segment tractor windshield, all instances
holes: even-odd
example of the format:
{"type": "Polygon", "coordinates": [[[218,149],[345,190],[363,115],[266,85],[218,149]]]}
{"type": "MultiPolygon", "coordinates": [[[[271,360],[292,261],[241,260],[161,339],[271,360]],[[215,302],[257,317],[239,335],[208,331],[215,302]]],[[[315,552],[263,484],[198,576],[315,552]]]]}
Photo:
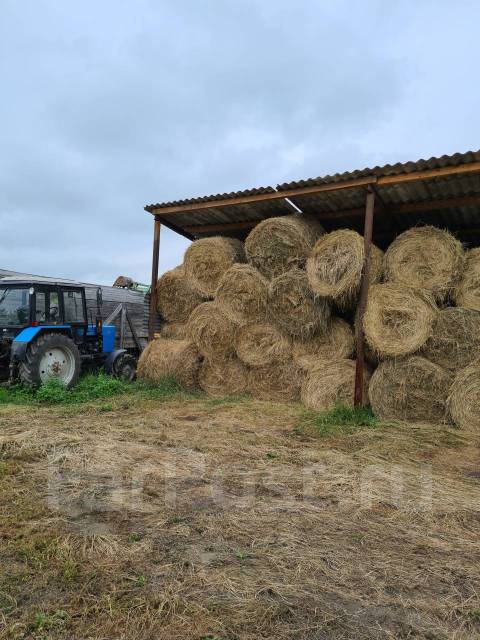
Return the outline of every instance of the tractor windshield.
{"type": "Polygon", "coordinates": [[[23,326],[28,324],[29,320],[29,290],[26,288],[2,288],[0,285],[0,327],[17,326],[23,326]]]}

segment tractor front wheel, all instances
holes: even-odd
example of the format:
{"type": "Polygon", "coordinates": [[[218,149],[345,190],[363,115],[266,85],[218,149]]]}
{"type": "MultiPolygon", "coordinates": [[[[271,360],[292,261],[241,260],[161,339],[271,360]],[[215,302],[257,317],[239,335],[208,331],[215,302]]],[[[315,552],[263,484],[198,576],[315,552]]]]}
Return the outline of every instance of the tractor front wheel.
{"type": "Polygon", "coordinates": [[[63,334],[47,333],[39,336],[28,348],[25,359],[20,365],[19,372],[21,381],[28,386],[37,387],[51,379],[57,379],[69,388],[74,386],[77,382],[80,374],[81,364],[78,348],[72,340],[63,334]]]}

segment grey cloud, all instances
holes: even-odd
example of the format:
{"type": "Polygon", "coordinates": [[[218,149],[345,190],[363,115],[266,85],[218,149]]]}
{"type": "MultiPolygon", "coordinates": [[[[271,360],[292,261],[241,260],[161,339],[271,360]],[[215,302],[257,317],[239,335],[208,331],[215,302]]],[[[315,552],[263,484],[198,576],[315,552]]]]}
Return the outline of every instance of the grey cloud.
{"type": "MultiPolygon", "coordinates": [[[[436,2],[433,18],[430,4],[407,2],[393,6],[382,2],[243,0],[163,1],[59,3],[53,0],[3,1],[0,29],[0,65],[7,98],[1,102],[2,141],[0,180],[1,267],[110,282],[121,272],[148,282],[151,256],[151,217],[142,210],[145,203],[244,188],[459,150],[478,146],[478,90],[471,85],[469,69],[476,61],[466,54],[473,45],[480,9],[475,2],[436,2]],[[455,87],[455,95],[445,90],[447,82],[455,87]]],[[[169,268],[180,261],[187,242],[166,229],[162,232],[161,269],[169,268]]]]}

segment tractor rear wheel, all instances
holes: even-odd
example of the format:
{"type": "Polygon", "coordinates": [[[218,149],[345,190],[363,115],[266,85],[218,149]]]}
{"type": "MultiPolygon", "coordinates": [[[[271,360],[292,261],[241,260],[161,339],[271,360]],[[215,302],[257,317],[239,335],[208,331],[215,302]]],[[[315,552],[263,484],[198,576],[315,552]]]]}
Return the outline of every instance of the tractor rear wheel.
{"type": "Polygon", "coordinates": [[[47,333],[39,336],[28,348],[25,359],[20,365],[19,372],[21,381],[28,386],[37,387],[51,379],[57,379],[69,388],[76,384],[80,374],[81,364],[80,355],[77,347],[71,339],[61,333],[47,333]]]}
{"type": "Polygon", "coordinates": [[[132,382],[136,377],[136,373],[137,361],[131,354],[127,353],[121,353],[115,360],[112,367],[112,373],[115,378],[122,380],[126,382],[132,382]]]}

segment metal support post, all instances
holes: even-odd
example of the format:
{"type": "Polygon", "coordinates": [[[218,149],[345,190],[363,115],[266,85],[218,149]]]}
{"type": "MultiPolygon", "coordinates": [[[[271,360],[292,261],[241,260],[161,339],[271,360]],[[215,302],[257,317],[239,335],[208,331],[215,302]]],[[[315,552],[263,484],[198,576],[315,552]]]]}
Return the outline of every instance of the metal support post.
{"type": "Polygon", "coordinates": [[[157,296],[156,292],[158,276],[159,264],[160,237],[161,225],[160,218],[155,215],[154,222],[154,235],[153,244],[152,267],[151,287],[150,294],[149,323],[149,341],[153,340],[155,331],[157,308],[157,296]]]}
{"type": "Polygon", "coordinates": [[[370,265],[374,210],[375,204],[375,192],[373,188],[369,186],[367,190],[364,229],[364,260],[358,308],[358,313],[355,330],[356,332],[356,363],[355,380],[354,407],[366,406],[363,391],[365,351],[364,346],[363,317],[365,312],[368,294],[370,279],[370,265]]]}

